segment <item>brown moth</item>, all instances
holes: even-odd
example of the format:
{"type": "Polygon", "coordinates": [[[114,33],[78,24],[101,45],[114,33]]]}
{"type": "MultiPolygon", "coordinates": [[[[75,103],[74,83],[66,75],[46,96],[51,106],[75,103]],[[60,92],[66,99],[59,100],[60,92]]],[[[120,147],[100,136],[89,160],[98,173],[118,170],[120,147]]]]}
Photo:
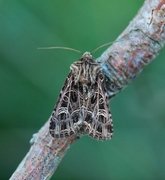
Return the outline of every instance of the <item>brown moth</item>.
{"type": "Polygon", "coordinates": [[[69,136],[74,135],[78,136],[83,134],[87,134],[93,138],[99,140],[106,140],[112,138],[113,130],[113,126],[107,95],[105,88],[105,84],[104,80],[105,78],[100,65],[96,62],[94,60],[90,52],[85,52],[79,60],[73,63],[70,67],[70,72],[65,82],[57,102],[50,119],[50,123],[49,130],[52,137],[57,138],[64,138],[69,136]]]}

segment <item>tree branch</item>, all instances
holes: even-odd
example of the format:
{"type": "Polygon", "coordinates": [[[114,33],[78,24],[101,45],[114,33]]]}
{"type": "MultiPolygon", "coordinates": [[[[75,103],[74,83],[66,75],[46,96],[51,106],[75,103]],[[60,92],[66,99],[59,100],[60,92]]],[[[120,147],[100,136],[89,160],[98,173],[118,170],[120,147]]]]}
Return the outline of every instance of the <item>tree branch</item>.
{"type": "Polygon", "coordinates": [[[113,82],[114,90],[116,94],[127,85],[135,78],[138,76],[145,66],[146,66],[157,56],[159,52],[162,48],[165,42],[165,0],[146,0],[143,6],[139,11],[137,15],[122,34],[118,38],[116,43],[115,43],[103,53],[101,57],[96,60],[101,64],[103,70],[107,77],[106,83],[107,91],[110,98],[112,89],[111,87],[113,82]]]}
{"type": "MultiPolygon", "coordinates": [[[[117,39],[122,41],[114,43],[111,47],[107,49],[97,61],[100,63],[107,78],[106,81],[107,92],[110,98],[113,87],[116,94],[135,78],[139,75],[143,68],[147,65],[157,56],[159,52],[162,48],[165,42],[165,25],[165,0],[146,0],[143,6],[140,10],[137,15],[122,34],[117,39]]],[[[34,135],[31,141],[31,147],[29,151],[16,170],[13,174],[10,180],[35,179],[35,180],[46,179],[50,179],[55,170],[70,146],[77,140],[76,136],[72,136],[66,139],[53,139],[49,134],[49,119],[44,126],[34,135]]]]}

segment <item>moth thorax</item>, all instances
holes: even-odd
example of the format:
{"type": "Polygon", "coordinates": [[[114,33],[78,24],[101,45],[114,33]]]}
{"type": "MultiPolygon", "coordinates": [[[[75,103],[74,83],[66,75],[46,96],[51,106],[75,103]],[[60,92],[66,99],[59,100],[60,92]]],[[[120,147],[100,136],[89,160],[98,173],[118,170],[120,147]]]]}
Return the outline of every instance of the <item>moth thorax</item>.
{"type": "Polygon", "coordinates": [[[96,77],[99,71],[101,71],[101,66],[97,63],[95,62],[90,53],[86,52],[87,53],[84,53],[81,59],[73,63],[70,68],[73,74],[75,83],[79,82],[85,84],[94,84],[96,80],[96,77]]]}
{"type": "Polygon", "coordinates": [[[71,66],[71,68],[74,78],[75,83],[79,82],[85,84],[94,84],[96,80],[96,77],[99,72],[101,69],[101,67],[99,66],[90,66],[92,67],[88,66],[85,67],[81,66],[73,66],[75,65],[71,66]]]}

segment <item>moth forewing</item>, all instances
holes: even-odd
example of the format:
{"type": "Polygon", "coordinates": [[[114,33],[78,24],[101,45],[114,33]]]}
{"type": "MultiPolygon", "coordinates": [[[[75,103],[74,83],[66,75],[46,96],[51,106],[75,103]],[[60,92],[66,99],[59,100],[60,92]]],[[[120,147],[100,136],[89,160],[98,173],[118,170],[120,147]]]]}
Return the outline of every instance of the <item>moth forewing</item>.
{"type": "Polygon", "coordinates": [[[67,77],[63,87],[60,93],[60,95],[51,116],[49,130],[52,137],[57,138],[61,138],[71,136],[72,134],[76,134],[76,133],[72,127],[73,126],[70,121],[71,117],[69,113],[68,114],[68,110],[70,107],[69,98],[70,100],[70,93],[71,85],[73,81],[72,80],[72,75],[73,74],[69,73],[68,77],[67,77]]]}
{"type": "Polygon", "coordinates": [[[104,85],[104,74],[100,71],[97,76],[96,82],[97,82],[94,88],[96,93],[97,99],[95,103],[95,110],[96,114],[94,113],[92,114],[94,114],[93,118],[94,122],[94,127],[90,128],[89,131],[89,135],[94,138],[100,140],[104,140],[111,139],[113,132],[113,126],[110,111],[107,96],[104,85]]]}
{"type": "Polygon", "coordinates": [[[80,59],[72,64],[70,68],[71,70],[65,82],[56,105],[53,112],[51,117],[49,130],[51,135],[55,138],[62,138],[70,136],[74,134],[76,135],[89,134],[93,138],[99,140],[104,140],[112,138],[113,128],[112,121],[108,103],[107,96],[105,88],[104,75],[101,68],[99,64],[95,62],[92,56],[89,52],[85,52],[80,59]]]}

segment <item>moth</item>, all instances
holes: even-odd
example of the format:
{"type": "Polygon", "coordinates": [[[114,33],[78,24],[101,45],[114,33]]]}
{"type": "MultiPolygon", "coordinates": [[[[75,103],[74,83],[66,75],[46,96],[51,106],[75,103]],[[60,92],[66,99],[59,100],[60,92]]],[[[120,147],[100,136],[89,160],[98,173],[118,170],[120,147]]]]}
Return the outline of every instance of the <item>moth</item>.
{"type": "Polygon", "coordinates": [[[89,52],[85,52],[79,60],[73,63],[70,67],[70,72],[66,80],[62,89],[55,107],[53,111],[51,116],[50,121],[49,131],[52,137],[57,138],[64,138],[68,137],[72,135],[80,136],[86,134],[93,138],[97,140],[104,140],[111,139],[113,134],[113,126],[112,119],[109,107],[108,99],[105,87],[105,76],[100,65],[97,63],[89,52]]]}

